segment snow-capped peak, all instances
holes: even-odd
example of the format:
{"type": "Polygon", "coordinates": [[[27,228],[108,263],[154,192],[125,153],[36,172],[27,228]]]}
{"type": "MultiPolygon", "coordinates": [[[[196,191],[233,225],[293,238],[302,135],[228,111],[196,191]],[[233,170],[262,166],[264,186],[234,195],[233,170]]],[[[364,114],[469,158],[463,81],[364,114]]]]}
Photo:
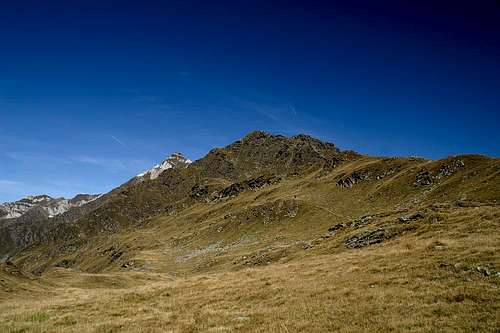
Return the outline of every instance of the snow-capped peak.
{"type": "Polygon", "coordinates": [[[168,169],[177,168],[177,167],[186,166],[193,162],[188,159],[181,153],[176,152],[159,164],[157,164],[150,169],[143,172],[137,175],[136,178],[145,179],[155,179],[163,172],[168,169]]]}

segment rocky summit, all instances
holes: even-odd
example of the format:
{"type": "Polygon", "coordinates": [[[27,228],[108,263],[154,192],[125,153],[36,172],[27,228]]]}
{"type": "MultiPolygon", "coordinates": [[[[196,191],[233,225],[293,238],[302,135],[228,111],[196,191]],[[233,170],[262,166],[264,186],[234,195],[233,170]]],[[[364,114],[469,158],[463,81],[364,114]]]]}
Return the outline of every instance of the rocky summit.
{"type": "Polygon", "coordinates": [[[168,169],[185,167],[193,161],[188,159],[181,153],[173,153],[173,154],[162,162],[154,166],[150,169],[143,172],[134,177],[132,181],[141,181],[147,179],[151,179],[149,180],[156,179],[164,171],[168,169]]]}
{"type": "Polygon", "coordinates": [[[409,157],[373,157],[342,149],[307,135],[289,137],[256,131],[225,147],[212,149],[205,157],[192,162],[179,153],[101,196],[80,195],[70,200],[36,196],[0,206],[0,331],[60,331],[79,332],[102,331],[246,331],[320,332],[399,331],[495,331],[499,328],[500,280],[500,159],[479,155],[452,156],[437,160],[409,157]]]}

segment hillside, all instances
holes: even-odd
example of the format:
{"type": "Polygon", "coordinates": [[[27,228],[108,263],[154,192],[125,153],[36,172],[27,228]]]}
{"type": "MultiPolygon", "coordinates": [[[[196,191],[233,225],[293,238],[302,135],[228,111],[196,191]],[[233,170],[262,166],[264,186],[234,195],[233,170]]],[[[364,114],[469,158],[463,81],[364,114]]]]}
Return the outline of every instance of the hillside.
{"type": "MultiPolygon", "coordinates": [[[[454,156],[434,161],[419,158],[373,157],[340,150],[334,145],[303,135],[290,137],[254,132],[227,147],[213,149],[202,159],[169,167],[152,177],[128,182],[88,204],[68,211],[57,218],[46,219],[30,226],[30,232],[37,235],[14,250],[8,241],[1,243],[0,253],[10,253],[0,272],[0,328],[10,331],[194,331],[233,331],[320,332],[337,330],[344,332],[375,331],[496,331],[500,324],[500,258],[498,254],[500,243],[500,159],[477,155],[454,156]]],[[[20,225],[17,232],[22,235],[24,226],[20,225]]]]}

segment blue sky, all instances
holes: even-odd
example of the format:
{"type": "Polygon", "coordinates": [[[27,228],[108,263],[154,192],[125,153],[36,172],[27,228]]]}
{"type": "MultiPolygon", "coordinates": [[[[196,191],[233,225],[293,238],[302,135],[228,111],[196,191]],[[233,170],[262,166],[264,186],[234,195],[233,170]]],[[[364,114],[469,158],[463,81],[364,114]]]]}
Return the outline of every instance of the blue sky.
{"type": "Polygon", "coordinates": [[[55,196],[106,192],[176,151],[180,151],[192,159],[200,158],[212,148],[225,145],[256,129],[288,135],[306,133],[337,144],[341,148],[376,155],[420,156],[436,158],[465,153],[479,153],[500,157],[500,38],[500,7],[495,1],[467,2],[445,1],[355,1],[332,2],[254,1],[141,1],[125,4],[120,1],[46,1],[18,1],[1,4],[0,15],[0,202],[18,199],[26,195],[45,193],[55,196]]]}

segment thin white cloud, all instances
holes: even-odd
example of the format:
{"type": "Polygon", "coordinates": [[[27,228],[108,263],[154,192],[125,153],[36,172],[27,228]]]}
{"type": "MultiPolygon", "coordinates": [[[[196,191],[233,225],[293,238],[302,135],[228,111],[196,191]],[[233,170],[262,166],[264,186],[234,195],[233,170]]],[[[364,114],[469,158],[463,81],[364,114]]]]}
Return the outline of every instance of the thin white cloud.
{"type": "Polygon", "coordinates": [[[72,157],[72,160],[79,163],[83,163],[92,165],[105,168],[111,170],[116,170],[123,169],[126,167],[125,163],[120,160],[117,159],[99,158],[87,156],[75,156],[77,157],[72,157]]]}
{"type": "Polygon", "coordinates": [[[279,106],[276,106],[260,103],[244,101],[239,102],[240,106],[246,109],[256,112],[261,115],[279,124],[283,123],[279,113],[282,113],[284,108],[279,106]]]}
{"type": "Polygon", "coordinates": [[[110,135],[111,138],[120,145],[123,146],[123,147],[128,149],[128,146],[125,144],[120,140],[116,137],[112,135],[110,135]]]}
{"type": "Polygon", "coordinates": [[[7,187],[20,185],[24,184],[22,182],[10,180],[0,179],[0,187],[7,187]]]}
{"type": "Polygon", "coordinates": [[[64,157],[58,157],[51,155],[39,153],[20,151],[9,151],[4,153],[4,155],[13,160],[21,162],[35,163],[46,163],[53,164],[60,163],[67,164],[72,162],[64,157]]]}
{"type": "Polygon", "coordinates": [[[136,170],[151,166],[151,163],[148,161],[140,159],[132,159],[128,160],[107,158],[96,157],[86,156],[72,156],[71,158],[73,162],[79,163],[83,163],[102,168],[106,169],[109,171],[115,172],[125,170],[129,170],[134,173],[136,170]]]}
{"type": "Polygon", "coordinates": [[[309,128],[311,117],[303,113],[299,113],[293,104],[287,103],[265,103],[237,100],[237,105],[242,108],[255,113],[272,121],[278,130],[288,134],[307,133],[313,132],[309,128]]]}

